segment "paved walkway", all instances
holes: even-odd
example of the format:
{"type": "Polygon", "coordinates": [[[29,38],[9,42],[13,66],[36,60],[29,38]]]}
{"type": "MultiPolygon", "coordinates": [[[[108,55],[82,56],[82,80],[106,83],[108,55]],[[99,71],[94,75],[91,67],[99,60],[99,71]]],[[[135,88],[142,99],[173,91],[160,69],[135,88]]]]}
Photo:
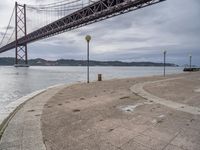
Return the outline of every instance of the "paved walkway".
{"type": "MultiPolygon", "coordinates": [[[[167,102],[163,103],[164,97],[162,101],[157,101],[157,96],[151,100],[141,97],[141,96],[130,91],[130,87],[142,83],[156,81],[159,86],[161,81],[164,82],[176,81],[179,83],[181,77],[184,81],[189,78],[193,78],[198,81],[199,73],[195,74],[186,74],[169,76],[165,78],[161,77],[137,78],[133,79],[115,80],[103,82],[92,83],[88,85],[80,85],[64,89],[58,93],[53,98],[49,100],[44,109],[42,117],[42,131],[45,143],[48,147],[47,150],[81,150],[85,149],[90,150],[198,150],[200,147],[200,116],[193,108],[186,104],[186,108],[192,108],[192,110],[183,109],[183,111],[170,107],[172,102],[166,108],[167,102]]],[[[193,89],[196,89],[196,85],[191,82],[188,82],[193,89]]],[[[179,88],[179,84],[173,86],[174,89],[179,88]]],[[[187,98],[187,94],[183,96],[187,98]]],[[[166,93],[167,96],[170,92],[166,93]]],[[[188,88],[187,86],[182,88],[188,88]]],[[[164,87],[168,90],[168,87],[164,87]]]]}
{"type": "Polygon", "coordinates": [[[42,134],[41,129],[41,121],[40,123],[43,108],[44,104],[61,89],[63,88],[62,85],[61,87],[53,88],[41,94],[36,97],[31,99],[27,102],[23,106],[10,121],[4,133],[0,142],[0,150],[46,150],[45,146],[43,142],[42,134]]]}
{"type": "Polygon", "coordinates": [[[185,77],[180,77],[182,78],[173,78],[161,80],[155,81],[151,81],[143,83],[136,84],[130,88],[131,90],[132,91],[137,94],[149,100],[150,101],[161,104],[168,107],[181,111],[196,115],[200,115],[200,108],[198,107],[190,106],[182,103],[178,103],[170,100],[168,99],[169,100],[162,98],[161,98],[150,93],[145,90],[144,91],[144,86],[148,86],[147,85],[156,83],[163,84],[160,82],[164,82],[171,81],[179,79],[183,79],[185,77]]]}

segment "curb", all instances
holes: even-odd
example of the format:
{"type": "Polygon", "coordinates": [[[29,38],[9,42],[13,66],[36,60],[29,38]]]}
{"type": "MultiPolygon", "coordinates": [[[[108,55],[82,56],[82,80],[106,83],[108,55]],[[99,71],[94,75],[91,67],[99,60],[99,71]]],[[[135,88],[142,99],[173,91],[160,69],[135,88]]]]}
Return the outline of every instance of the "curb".
{"type": "Polygon", "coordinates": [[[0,120],[0,141],[1,139],[1,138],[6,128],[10,121],[18,111],[19,110],[30,100],[41,94],[45,92],[49,89],[50,89],[64,85],[66,84],[56,84],[58,85],[50,86],[47,88],[33,92],[27,95],[22,97],[11,103],[6,106],[6,107],[8,110],[9,111],[5,113],[5,116],[3,115],[2,114],[3,118],[4,119],[0,120]]]}
{"type": "Polygon", "coordinates": [[[161,98],[150,93],[145,90],[144,89],[143,87],[148,84],[156,83],[164,81],[174,80],[177,79],[181,79],[179,78],[169,78],[164,80],[150,81],[136,84],[130,87],[130,90],[134,93],[146,99],[147,100],[152,101],[152,102],[160,104],[173,109],[194,115],[200,115],[200,108],[198,107],[191,106],[186,104],[175,102],[171,100],[167,99],[161,98]]]}
{"type": "MultiPolygon", "coordinates": [[[[0,141],[1,139],[1,138],[7,126],[10,121],[18,111],[19,109],[23,107],[24,104],[25,106],[25,103],[37,96],[45,92],[47,90],[46,89],[40,90],[32,93],[21,98],[15,101],[20,101],[20,103],[13,109],[13,107],[15,106],[11,106],[11,110],[12,108],[13,110],[12,109],[11,111],[8,115],[7,117],[3,118],[3,120],[4,121],[0,122],[0,141]]],[[[12,103],[8,104],[10,105],[16,105],[16,103],[14,102],[12,103]]]]}

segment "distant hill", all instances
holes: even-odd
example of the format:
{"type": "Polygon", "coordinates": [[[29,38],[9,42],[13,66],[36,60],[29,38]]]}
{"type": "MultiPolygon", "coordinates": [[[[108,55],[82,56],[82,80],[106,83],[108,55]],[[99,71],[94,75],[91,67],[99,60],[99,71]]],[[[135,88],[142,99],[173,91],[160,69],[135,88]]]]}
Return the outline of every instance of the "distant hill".
{"type": "MultiPolygon", "coordinates": [[[[86,60],[82,60],[64,59],[60,59],[55,61],[51,61],[39,58],[35,59],[30,59],[29,61],[29,65],[34,66],[85,66],[87,65],[87,61],[86,60]]],[[[90,60],[90,66],[163,66],[163,63],[147,62],[130,62],[112,61],[98,61],[90,60]]],[[[3,66],[10,66],[14,65],[14,60],[16,59],[9,57],[1,57],[0,60],[0,65],[3,66]]],[[[167,63],[166,66],[177,66],[177,65],[169,63],[167,63]]]]}

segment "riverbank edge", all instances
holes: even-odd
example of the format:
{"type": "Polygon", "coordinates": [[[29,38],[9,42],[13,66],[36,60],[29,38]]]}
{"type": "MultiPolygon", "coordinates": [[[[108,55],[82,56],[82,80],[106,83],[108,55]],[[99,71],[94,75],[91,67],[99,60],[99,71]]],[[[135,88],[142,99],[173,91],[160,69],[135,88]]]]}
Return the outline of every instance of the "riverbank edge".
{"type": "Polygon", "coordinates": [[[41,94],[45,92],[49,89],[55,88],[66,84],[55,84],[57,85],[50,86],[46,88],[39,90],[33,92],[20,98],[13,102],[7,105],[8,109],[10,107],[12,110],[4,117],[0,123],[0,141],[1,139],[3,134],[6,128],[10,121],[14,116],[27,102],[41,94]]]}

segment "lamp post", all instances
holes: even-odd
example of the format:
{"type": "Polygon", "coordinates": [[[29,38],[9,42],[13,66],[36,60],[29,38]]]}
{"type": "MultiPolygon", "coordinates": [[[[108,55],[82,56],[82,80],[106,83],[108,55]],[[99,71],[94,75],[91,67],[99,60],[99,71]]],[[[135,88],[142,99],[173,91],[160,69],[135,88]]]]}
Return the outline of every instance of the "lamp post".
{"type": "Polygon", "coordinates": [[[85,38],[87,42],[87,83],[89,83],[89,64],[90,66],[89,61],[89,43],[91,39],[91,36],[89,35],[88,34],[85,38]]]}
{"type": "Polygon", "coordinates": [[[164,76],[165,78],[165,74],[166,70],[165,72],[166,60],[166,52],[168,51],[164,50],[163,52],[164,56],[164,76]]]}
{"type": "Polygon", "coordinates": [[[190,53],[189,57],[189,61],[190,65],[188,66],[190,66],[190,70],[191,70],[192,60],[192,55],[190,53]]]}

